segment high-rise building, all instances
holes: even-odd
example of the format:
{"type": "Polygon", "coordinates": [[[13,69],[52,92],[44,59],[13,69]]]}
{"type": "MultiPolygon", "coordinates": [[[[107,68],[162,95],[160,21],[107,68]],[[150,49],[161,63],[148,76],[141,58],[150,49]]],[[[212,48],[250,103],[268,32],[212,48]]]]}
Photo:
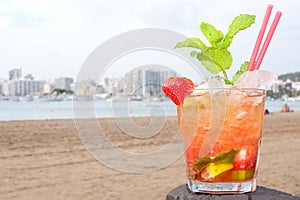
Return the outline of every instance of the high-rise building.
{"type": "Polygon", "coordinates": [[[97,91],[99,93],[108,93],[114,95],[120,91],[118,90],[122,90],[124,84],[123,83],[123,79],[120,77],[103,77],[99,82],[98,88],[97,91]]]}
{"type": "Polygon", "coordinates": [[[22,76],[22,69],[20,68],[16,68],[9,71],[9,80],[16,80],[21,78],[22,76]]]}
{"type": "Polygon", "coordinates": [[[51,94],[53,90],[54,89],[52,85],[48,83],[44,83],[42,87],[42,93],[45,94],[51,94]]]}
{"type": "Polygon", "coordinates": [[[125,74],[125,90],[126,94],[131,95],[137,95],[145,97],[150,96],[164,95],[162,94],[161,88],[163,81],[167,79],[168,77],[177,76],[177,73],[169,68],[163,66],[155,65],[146,65],[134,69],[125,74]]]}
{"type": "Polygon", "coordinates": [[[0,83],[0,96],[4,95],[3,94],[3,85],[1,81],[0,83]]]}
{"type": "Polygon", "coordinates": [[[281,80],[277,80],[276,82],[275,80],[271,87],[271,90],[275,93],[279,93],[279,89],[280,87],[284,87],[284,82],[281,80]]]}
{"type": "Polygon", "coordinates": [[[12,96],[25,96],[34,93],[40,92],[41,89],[45,81],[29,79],[20,78],[22,79],[14,80],[10,81],[8,86],[9,88],[9,95],[12,96]]]}
{"type": "Polygon", "coordinates": [[[1,91],[0,96],[2,94],[4,96],[9,96],[9,81],[7,80],[1,80],[0,83],[1,87],[1,91]]]}
{"type": "Polygon", "coordinates": [[[55,89],[62,89],[68,91],[72,90],[71,89],[71,83],[72,85],[74,81],[73,78],[67,77],[61,77],[57,79],[55,79],[54,84],[55,89]]]}
{"type": "Polygon", "coordinates": [[[27,76],[22,77],[22,69],[20,68],[16,68],[9,71],[9,80],[2,83],[3,87],[2,88],[2,93],[6,96],[25,96],[33,93],[40,92],[40,90],[45,81],[38,80],[34,80],[33,76],[31,74],[25,75],[27,76]]]}

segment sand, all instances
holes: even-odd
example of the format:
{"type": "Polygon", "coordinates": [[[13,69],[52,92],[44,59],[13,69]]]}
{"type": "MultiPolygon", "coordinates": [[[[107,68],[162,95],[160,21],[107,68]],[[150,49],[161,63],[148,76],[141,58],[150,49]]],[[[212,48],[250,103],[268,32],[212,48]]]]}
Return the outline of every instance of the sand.
{"type": "MultiPolygon", "coordinates": [[[[182,156],[170,165],[162,169],[147,173],[136,174],[121,172],[110,168],[97,161],[86,149],[81,142],[77,133],[74,120],[43,120],[39,121],[20,121],[0,122],[0,199],[78,199],[163,199],[170,190],[186,182],[184,158],[182,156]]],[[[300,194],[300,155],[300,129],[299,125],[300,117],[300,112],[293,113],[276,113],[266,116],[265,120],[258,178],[258,185],[276,189],[293,194],[300,194]]],[[[170,142],[177,130],[177,117],[169,117],[165,126],[158,134],[148,139],[133,139],[130,135],[123,134],[112,119],[101,119],[99,122],[107,136],[117,147],[134,152],[150,152],[162,147],[170,142]]],[[[148,125],[150,118],[138,118],[133,120],[140,126],[148,125]]],[[[120,159],[113,155],[109,159],[120,159]]]]}

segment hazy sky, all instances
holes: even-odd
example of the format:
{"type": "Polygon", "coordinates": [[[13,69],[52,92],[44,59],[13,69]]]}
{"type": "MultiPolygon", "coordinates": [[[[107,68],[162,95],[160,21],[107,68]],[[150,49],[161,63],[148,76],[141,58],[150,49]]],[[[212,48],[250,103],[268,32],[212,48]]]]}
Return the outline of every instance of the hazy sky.
{"type": "Polygon", "coordinates": [[[212,23],[219,29],[225,32],[232,19],[237,15],[243,13],[253,14],[257,16],[255,25],[245,31],[239,33],[230,48],[234,58],[234,72],[243,60],[248,60],[252,51],[268,2],[274,5],[271,20],[277,10],[281,10],[283,14],[263,62],[261,68],[281,74],[287,72],[300,71],[298,47],[300,47],[300,0],[256,0],[252,1],[246,0],[187,0],[183,1],[177,0],[123,0],[86,0],[0,0],[0,78],[8,78],[8,70],[17,67],[22,67],[23,74],[32,73],[35,78],[50,79],[61,76],[69,76],[76,77],[79,70],[84,61],[93,50],[104,41],[120,33],[140,28],[158,28],[176,31],[190,37],[200,36],[198,25],[203,21],[212,23]]]}

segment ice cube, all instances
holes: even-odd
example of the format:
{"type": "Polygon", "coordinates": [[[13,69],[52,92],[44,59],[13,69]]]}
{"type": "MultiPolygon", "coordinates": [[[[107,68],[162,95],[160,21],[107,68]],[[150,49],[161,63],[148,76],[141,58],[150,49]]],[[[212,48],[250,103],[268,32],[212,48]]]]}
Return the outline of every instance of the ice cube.
{"type": "Polygon", "coordinates": [[[195,87],[192,93],[192,95],[202,95],[208,93],[208,84],[205,82],[201,82],[200,84],[195,87]]]}
{"type": "Polygon", "coordinates": [[[221,91],[223,92],[223,88],[225,87],[224,81],[222,79],[218,79],[214,77],[209,80],[205,82],[206,81],[202,81],[199,85],[198,84],[195,88],[192,94],[193,95],[202,95],[208,93],[208,92],[212,94],[217,93],[221,91]]]}
{"type": "Polygon", "coordinates": [[[209,88],[224,88],[225,83],[224,83],[223,79],[211,78],[207,83],[209,88]]]}
{"type": "Polygon", "coordinates": [[[250,97],[261,97],[262,96],[264,92],[261,90],[251,90],[251,89],[247,91],[247,96],[250,97]]]}
{"type": "Polygon", "coordinates": [[[261,97],[257,97],[251,98],[251,103],[252,101],[254,105],[258,105],[263,102],[264,98],[263,96],[259,96],[261,97]]]}
{"type": "Polygon", "coordinates": [[[208,131],[210,127],[206,126],[203,126],[203,130],[206,131],[208,131]]]}
{"type": "Polygon", "coordinates": [[[252,71],[248,71],[242,74],[238,79],[235,84],[236,87],[245,88],[255,88],[267,90],[271,88],[271,87],[275,80],[276,81],[278,77],[277,76],[275,73],[263,70],[256,70],[252,71]]]}
{"type": "Polygon", "coordinates": [[[239,121],[240,120],[247,116],[248,113],[245,111],[243,111],[241,112],[236,115],[236,117],[239,121]]]}

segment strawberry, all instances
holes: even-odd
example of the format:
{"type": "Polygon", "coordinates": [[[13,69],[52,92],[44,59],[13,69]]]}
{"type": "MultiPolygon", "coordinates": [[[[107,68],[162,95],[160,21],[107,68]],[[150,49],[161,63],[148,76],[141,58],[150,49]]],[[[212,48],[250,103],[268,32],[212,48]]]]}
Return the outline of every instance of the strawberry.
{"type": "Polygon", "coordinates": [[[255,164],[257,159],[257,147],[255,146],[253,147],[247,147],[240,150],[236,155],[234,159],[234,168],[240,170],[244,170],[252,168],[255,164]]]}
{"type": "Polygon", "coordinates": [[[164,81],[162,85],[162,89],[166,96],[168,96],[176,105],[180,105],[183,104],[184,98],[186,96],[190,94],[194,88],[194,84],[191,80],[187,78],[177,77],[171,77],[164,81]]]}

